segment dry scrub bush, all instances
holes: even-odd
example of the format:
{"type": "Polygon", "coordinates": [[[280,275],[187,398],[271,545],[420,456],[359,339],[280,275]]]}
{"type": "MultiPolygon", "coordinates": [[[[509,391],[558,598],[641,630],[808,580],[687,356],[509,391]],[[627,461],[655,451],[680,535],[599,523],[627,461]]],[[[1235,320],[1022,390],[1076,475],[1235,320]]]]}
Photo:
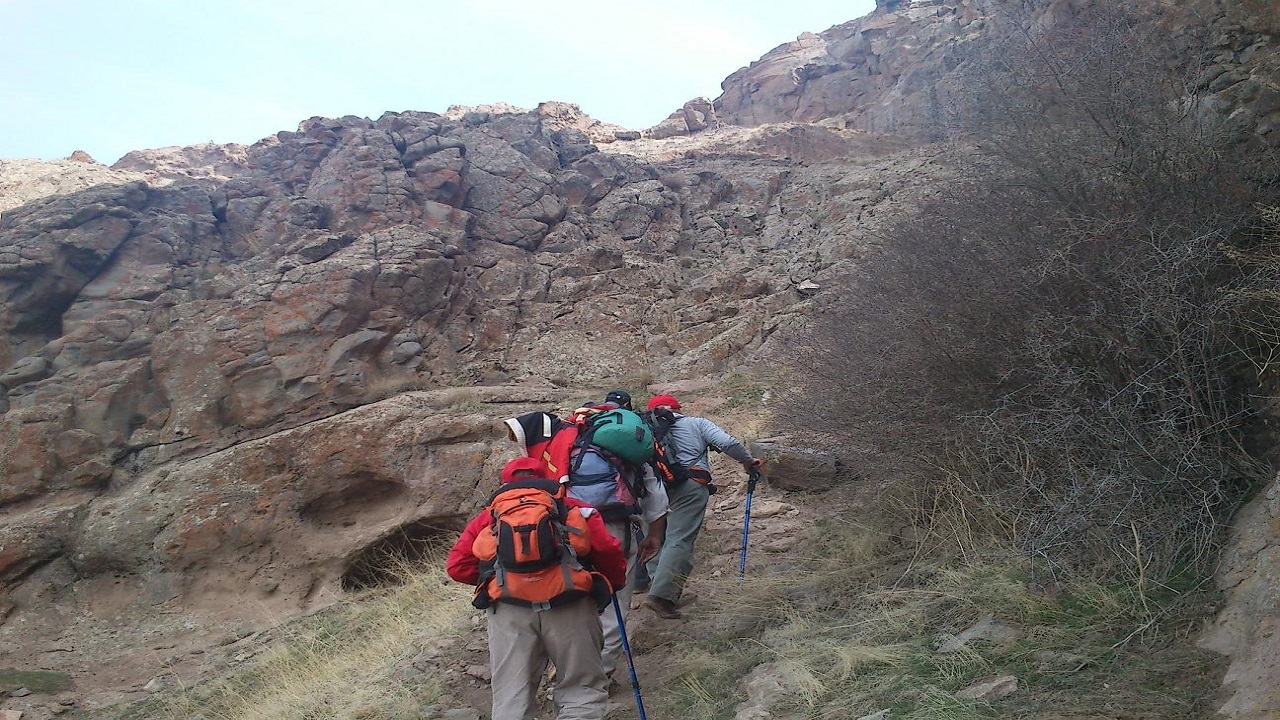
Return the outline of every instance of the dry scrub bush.
{"type": "Polygon", "coordinates": [[[1266,157],[1198,98],[1196,44],[1175,47],[1148,22],[1117,7],[1092,7],[1048,25],[1034,13],[1010,19],[1012,44],[976,50],[962,80],[950,89],[952,156],[962,176],[886,235],[884,253],[864,264],[818,317],[790,360],[804,386],[790,421],[914,463],[918,519],[936,525],[940,516],[960,517],[968,532],[1000,532],[1056,567],[1113,563],[1144,583],[1211,557],[1225,517],[1267,470],[1249,449],[1259,406],[1258,387],[1275,369],[1280,234],[1259,207],[1275,190],[1266,157]]]}

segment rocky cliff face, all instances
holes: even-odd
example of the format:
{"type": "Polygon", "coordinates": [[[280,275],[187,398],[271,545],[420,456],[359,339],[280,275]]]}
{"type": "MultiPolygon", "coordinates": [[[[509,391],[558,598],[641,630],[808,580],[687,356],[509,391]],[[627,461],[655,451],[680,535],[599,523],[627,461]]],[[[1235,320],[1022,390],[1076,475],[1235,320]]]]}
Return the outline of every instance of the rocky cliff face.
{"type": "Polygon", "coordinates": [[[0,580],[7,588],[0,637],[49,661],[54,648],[101,623],[71,621],[128,597],[206,617],[289,615],[329,602],[366,571],[363,561],[396,542],[456,527],[508,454],[498,419],[537,407],[572,407],[605,385],[705,376],[734,369],[785,325],[803,318],[809,298],[800,288],[862,253],[875,226],[871,219],[932,171],[929,155],[900,140],[803,125],[737,130],[697,137],[594,143],[595,123],[571,106],[549,103],[535,110],[389,114],[379,119],[313,119],[243,151],[134,153],[121,162],[158,182],[130,181],[45,197],[7,211],[0,221],[0,384],[5,390],[0,421],[0,580]]]}
{"type": "MultiPolygon", "coordinates": [[[[1031,23],[1051,26],[1058,19],[1079,12],[1080,0],[1048,0],[1016,4],[999,0],[906,0],[880,3],[876,13],[817,34],[807,33],[778,47],[723,81],[723,93],[714,103],[717,118],[726,124],[749,125],[787,121],[811,122],[919,137],[931,137],[952,92],[963,92],[955,81],[974,62],[994,53],[990,41],[1011,32],[1010,19],[1025,15],[1031,23]]],[[[1196,82],[1210,91],[1216,105],[1245,122],[1259,139],[1280,146],[1280,63],[1276,52],[1277,6],[1271,2],[1223,0],[1139,3],[1150,15],[1152,26],[1188,49],[1169,63],[1193,63],[1196,82]]]]}
{"type": "Polygon", "coordinates": [[[0,159],[0,212],[12,209],[29,202],[53,195],[67,194],[102,184],[121,184],[136,180],[146,180],[146,174],[127,170],[107,168],[86,155],[63,160],[46,162],[38,161],[0,159]]]}
{"type": "MultiPolygon", "coordinates": [[[[804,322],[814,291],[877,244],[880,219],[928,194],[929,181],[948,171],[923,144],[932,88],[963,63],[972,40],[999,27],[996,2],[889,2],[869,17],[785,44],[727,79],[715,103],[692,101],[659,127],[638,133],[604,125],[559,102],[527,110],[499,107],[312,120],[249,147],[200,147],[131,153],[112,168],[76,163],[98,185],[13,182],[0,226],[0,525],[0,640],[57,667],[62,647],[127,605],[173,616],[172,632],[199,638],[208,618],[286,616],[327,602],[361,577],[365,561],[400,538],[419,538],[457,526],[508,453],[497,419],[535,407],[571,407],[585,389],[708,376],[746,366],[788,326],[804,322]]],[[[1265,141],[1280,141],[1280,85],[1267,9],[1239,13],[1204,2],[1173,5],[1164,21],[1178,27],[1173,9],[1207,13],[1218,32],[1216,92],[1265,141]]],[[[61,166],[6,164],[3,177],[60,176],[61,166]]],[[[1070,10],[1071,2],[1047,3],[1044,18],[1070,10]]]]}
{"type": "Polygon", "coordinates": [[[1220,712],[1227,717],[1248,718],[1272,718],[1280,715],[1280,696],[1276,691],[1280,675],[1280,638],[1277,634],[1276,597],[1280,590],[1280,482],[1272,482],[1236,519],[1231,545],[1223,560],[1217,583],[1227,599],[1222,610],[1206,629],[1200,640],[1201,646],[1231,657],[1232,662],[1224,681],[1227,699],[1220,712]]]}
{"type": "Polygon", "coordinates": [[[633,377],[656,365],[668,377],[724,371],[801,309],[797,288],[856,251],[868,228],[856,222],[925,161],[909,159],[881,162],[901,142],[869,143],[860,134],[800,126],[772,131],[779,144],[763,138],[753,158],[651,163],[636,155],[601,151],[581,131],[549,122],[566,111],[557,106],[524,113],[468,115],[457,121],[425,114],[389,115],[378,120],[314,120],[248,150],[244,173],[224,182],[107,185],[27,204],[4,214],[0,282],[6,301],[0,316],[0,384],[7,389],[3,503],[15,503],[42,495],[128,483],[136,470],[206,453],[367,403],[400,389],[533,381],[552,385],[633,377]],[[838,168],[806,167],[806,157],[840,157],[838,168]],[[847,175],[835,198],[823,172],[847,175]]]}

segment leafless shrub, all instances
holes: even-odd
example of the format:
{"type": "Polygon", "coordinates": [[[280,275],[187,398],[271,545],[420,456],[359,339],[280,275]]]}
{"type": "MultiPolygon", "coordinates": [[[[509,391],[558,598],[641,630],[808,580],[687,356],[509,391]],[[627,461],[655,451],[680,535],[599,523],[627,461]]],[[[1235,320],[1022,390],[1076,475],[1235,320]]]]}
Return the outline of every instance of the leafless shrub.
{"type": "MultiPolygon", "coordinates": [[[[1269,355],[1276,346],[1247,341],[1244,328],[1262,319],[1239,301],[1274,275],[1274,267],[1230,268],[1226,232],[1177,226],[1122,233],[1127,251],[1072,257],[1058,267],[1035,317],[1027,324],[1019,355],[1029,372],[1023,385],[1002,395],[993,409],[966,418],[967,442],[952,455],[952,466],[980,481],[982,501],[1019,516],[1022,542],[1034,552],[1059,560],[1097,562],[1094,552],[1104,546],[1125,566],[1145,564],[1153,557],[1205,560],[1210,558],[1220,522],[1246,489],[1266,475],[1264,467],[1246,451],[1247,431],[1258,407],[1251,402],[1259,364],[1250,362],[1249,344],[1269,355]],[[1077,294],[1087,282],[1092,291],[1077,298],[1063,297],[1064,287],[1077,294]]],[[[1110,245],[1116,235],[1093,235],[1081,243],[1110,245]]]]}
{"type": "Polygon", "coordinates": [[[935,513],[962,508],[965,492],[1002,530],[1013,531],[1027,551],[1058,564],[1097,563],[1104,558],[1144,576],[1158,559],[1165,569],[1210,557],[1224,517],[1266,470],[1247,449],[1259,378],[1276,370],[1280,233],[1257,205],[1270,191],[1264,163],[1240,144],[1241,135],[1197,101],[1195,54],[1169,45],[1139,18],[1110,6],[1043,24],[1043,15],[1028,14],[1009,45],[981,53],[951,97],[960,97],[950,127],[964,176],[890,234],[883,254],[864,265],[796,345],[791,363],[803,378],[794,421],[898,457],[912,457],[935,513]],[[952,490],[930,494],[926,489],[945,480],[952,490]]]}

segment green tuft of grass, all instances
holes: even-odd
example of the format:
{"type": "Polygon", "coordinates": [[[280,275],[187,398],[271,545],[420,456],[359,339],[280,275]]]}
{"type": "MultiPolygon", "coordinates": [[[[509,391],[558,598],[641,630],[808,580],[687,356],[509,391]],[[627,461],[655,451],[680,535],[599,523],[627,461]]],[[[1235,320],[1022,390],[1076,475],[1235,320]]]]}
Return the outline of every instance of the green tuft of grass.
{"type": "Polygon", "coordinates": [[[42,694],[52,694],[71,689],[73,684],[70,676],[64,673],[45,671],[27,671],[5,668],[0,670],[0,694],[7,693],[17,689],[25,687],[33,693],[42,694]]]}

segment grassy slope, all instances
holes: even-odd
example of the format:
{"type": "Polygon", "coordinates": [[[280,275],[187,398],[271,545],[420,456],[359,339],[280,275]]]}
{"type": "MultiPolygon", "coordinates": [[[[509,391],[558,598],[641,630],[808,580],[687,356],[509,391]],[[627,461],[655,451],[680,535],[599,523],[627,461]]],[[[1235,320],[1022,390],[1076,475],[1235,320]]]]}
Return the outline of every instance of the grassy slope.
{"type": "MultiPolygon", "coordinates": [[[[856,718],[887,708],[893,718],[1211,718],[1223,659],[1194,648],[1194,637],[1213,600],[1202,578],[1188,578],[1181,587],[1151,587],[1140,578],[1079,577],[1060,582],[1047,580],[1017,552],[981,535],[966,516],[931,517],[931,526],[906,529],[904,502],[896,496],[871,497],[851,486],[813,495],[785,493],[762,486],[757,497],[794,503],[806,519],[797,549],[785,554],[753,553],[741,589],[737,577],[739,516],[707,524],[691,589],[700,596],[681,622],[659,621],[642,610],[632,617],[632,641],[649,717],[731,718],[750,692],[763,693],[773,718],[856,718]],[[981,678],[1015,675],[1018,691],[995,701],[957,699],[954,693],[981,678]],[[996,630],[949,653],[937,649],[988,617],[996,630]]],[[[482,660],[483,620],[469,607],[467,589],[446,581],[439,551],[419,571],[405,571],[405,585],[359,594],[335,608],[277,629],[270,649],[216,682],[169,691],[113,714],[116,718],[292,719],[431,718],[452,707],[487,711],[487,688],[466,669],[482,660]]],[[[757,401],[727,387],[719,412],[746,433],[761,425],[746,414],[757,401]]],[[[615,717],[637,716],[624,677],[615,717]]],[[[762,518],[751,526],[763,531],[770,521],[762,518]]]]}
{"type": "MultiPolygon", "coordinates": [[[[1015,555],[993,546],[956,554],[907,545],[882,529],[845,517],[826,516],[813,525],[802,551],[783,556],[752,555],[747,581],[739,591],[735,556],[708,552],[725,538],[705,537],[703,560],[692,587],[701,596],[680,623],[660,622],[642,614],[633,621],[633,642],[649,717],[732,718],[747,695],[741,680],[764,662],[781,685],[768,698],[774,717],[856,718],[888,707],[895,718],[1209,718],[1223,666],[1219,658],[1194,649],[1195,618],[1208,600],[1203,590],[1158,588],[1140,594],[1131,583],[1084,578],[1064,587],[1035,582],[1033,569],[1015,555]],[[981,678],[1005,675],[1018,677],[1018,692],[993,702],[956,699],[954,692],[981,678]],[[996,620],[1001,631],[946,654],[936,649],[987,616],[996,620]]],[[[436,564],[401,587],[367,593],[337,607],[280,629],[273,647],[246,667],[214,683],[167,692],[115,715],[120,718],[292,719],[429,718],[442,708],[458,708],[465,676],[456,671],[473,661],[463,647],[478,629],[465,589],[448,584],[436,564]],[[435,663],[453,672],[422,672],[435,663]]],[[[834,491],[820,498],[798,498],[810,513],[851,502],[834,491]]],[[[624,687],[619,718],[636,715],[624,687]]],[[[483,692],[470,695],[483,711],[483,692]]]]}

